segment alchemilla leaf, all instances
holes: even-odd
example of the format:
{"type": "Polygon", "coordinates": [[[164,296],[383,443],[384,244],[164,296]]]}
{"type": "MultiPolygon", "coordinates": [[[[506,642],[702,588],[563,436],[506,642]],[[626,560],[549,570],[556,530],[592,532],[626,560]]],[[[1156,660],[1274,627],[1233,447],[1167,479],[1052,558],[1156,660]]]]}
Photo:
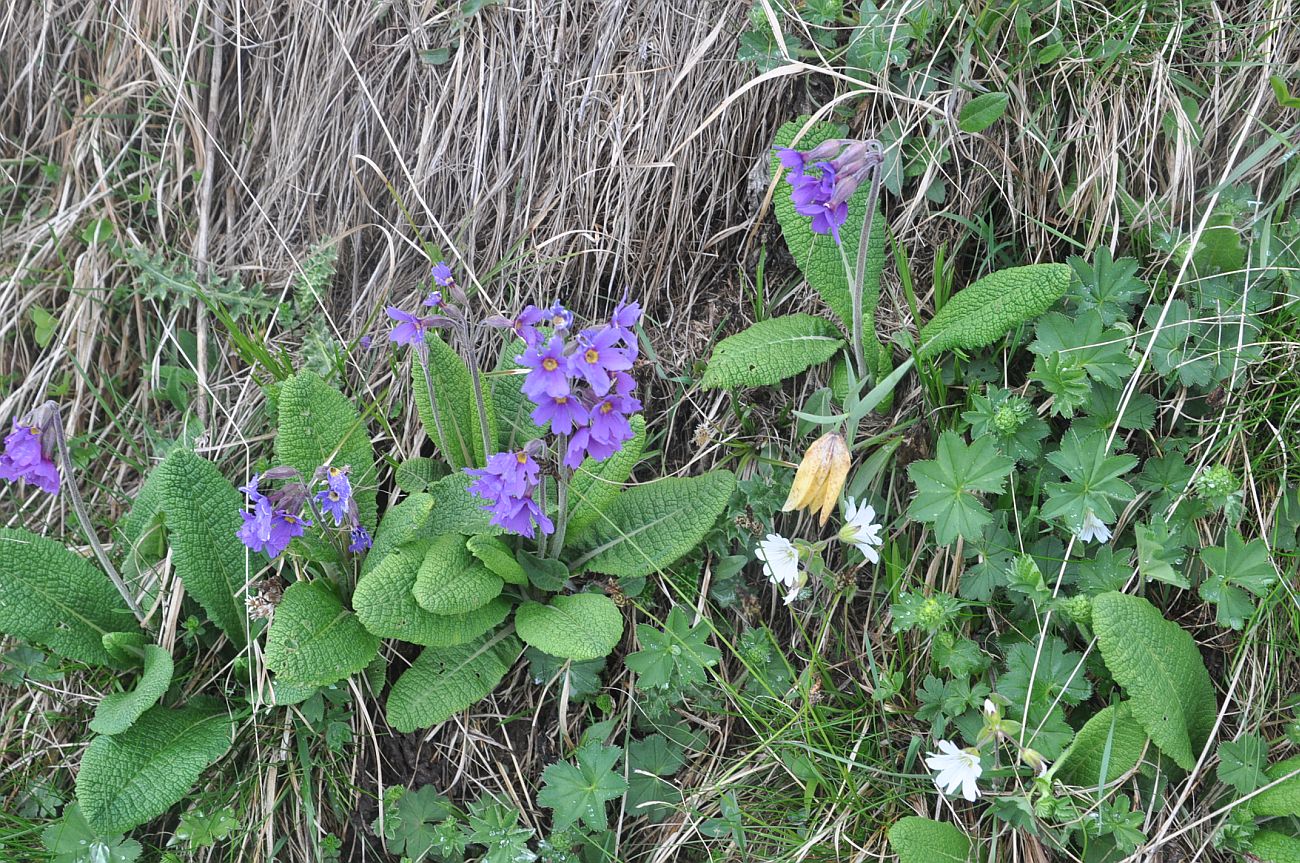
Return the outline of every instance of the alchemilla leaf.
{"type": "Polygon", "coordinates": [[[978,540],[993,518],[976,494],[1001,494],[1007,477],[1014,465],[1013,459],[998,453],[993,437],[981,437],[969,446],[955,432],[945,431],[937,442],[936,459],[914,462],[908,466],[908,475],[917,488],[917,494],[906,511],[911,518],[934,525],[936,543],[949,546],[960,536],[969,541],[978,540]]]}

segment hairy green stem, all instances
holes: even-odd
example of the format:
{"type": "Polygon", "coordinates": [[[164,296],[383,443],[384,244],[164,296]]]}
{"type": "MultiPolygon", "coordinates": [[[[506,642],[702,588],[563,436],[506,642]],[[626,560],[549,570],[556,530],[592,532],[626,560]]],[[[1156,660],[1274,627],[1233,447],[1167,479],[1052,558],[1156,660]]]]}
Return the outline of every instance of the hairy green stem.
{"type": "MultiPolygon", "coordinates": [[[[563,550],[567,525],[568,508],[567,504],[569,483],[572,473],[561,463],[557,479],[557,523],[552,552],[552,556],[558,559],[563,550]]],[[[561,453],[565,452],[567,437],[561,436],[559,441],[558,450],[561,453]]]]}

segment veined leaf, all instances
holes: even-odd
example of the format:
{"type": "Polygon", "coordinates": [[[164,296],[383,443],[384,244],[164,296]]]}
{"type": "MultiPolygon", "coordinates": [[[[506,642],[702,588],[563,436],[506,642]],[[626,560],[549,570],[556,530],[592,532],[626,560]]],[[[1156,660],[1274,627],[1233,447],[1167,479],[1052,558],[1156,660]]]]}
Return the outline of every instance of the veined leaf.
{"type": "Polygon", "coordinates": [[[490,514],[484,509],[486,502],[469,491],[468,486],[475,480],[461,471],[457,471],[433,483],[428,489],[434,500],[433,508],[427,523],[423,529],[425,535],[434,536],[450,533],[459,533],[464,535],[485,534],[498,534],[502,532],[501,528],[490,525],[490,514]]]}
{"type": "Polygon", "coordinates": [[[739,333],[724,339],[715,346],[701,383],[705,389],[754,387],[773,384],[794,376],[814,365],[830,359],[843,344],[833,324],[826,320],[804,314],[795,314],[761,321],[739,333]]]}
{"type": "Polygon", "coordinates": [[[458,534],[447,534],[436,539],[430,544],[417,574],[413,592],[417,603],[426,610],[439,615],[462,615],[482,607],[500,594],[504,583],[502,579],[490,571],[471,554],[467,547],[465,538],[458,534]]]}
{"type": "Polygon", "coordinates": [[[1250,858],[1265,863],[1300,863],[1300,839],[1275,830],[1261,830],[1253,836],[1250,842],[1250,858]]]}
{"type": "Polygon", "coordinates": [[[396,505],[388,507],[373,539],[372,548],[367,552],[361,568],[362,577],[370,572],[394,550],[414,540],[423,533],[423,529],[430,517],[435,503],[432,494],[414,493],[396,505]]]}
{"type": "Polygon", "coordinates": [[[212,463],[187,450],[175,450],[155,469],[161,474],[162,498],[174,566],[188,593],[237,647],[247,642],[248,619],[245,604],[249,552],[237,537],[244,503],[239,493],[212,463]]]}
{"type": "Polygon", "coordinates": [[[1004,115],[1008,106],[1009,98],[1008,94],[997,92],[988,92],[980,95],[972,99],[961,108],[958,118],[958,125],[961,131],[972,134],[983,132],[1004,115]]]}
{"type": "MultiPolygon", "coordinates": [[[[504,451],[514,451],[520,449],[523,444],[544,434],[544,430],[536,425],[530,416],[536,405],[521,392],[525,376],[518,374],[495,374],[486,379],[497,418],[497,446],[504,451]]],[[[522,368],[516,360],[527,348],[522,339],[515,339],[503,347],[496,366],[496,372],[510,371],[522,368]]]]}
{"type": "MultiPolygon", "coordinates": [[[[423,369],[417,359],[412,360],[412,394],[427,435],[438,444],[440,451],[456,472],[467,467],[482,467],[490,453],[485,453],[470,371],[461,357],[434,333],[426,338],[429,354],[429,371],[438,408],[437,422],[432,410],[423,369]],[[439,422],[446,440],[439,440],[438,428],[439,422]]],[[[484,385],[484,400],[490,441],[497,441],[495,414],[489,389],[484,385]]]]}
{"type": "Polygon", "coordinates": [[[90,729],[100,734],[112,735],[125,731],[147,710],[156,704],[170,687],[174,666],[171,655],[161,647],[152,644],[144,646],[144,662],[143,673],[135,688],[125,692],[106,695],[100,702],[90,723],[90,729]]]}
{"type": "Polygon", "coordinates": [[[517,559],[513,550],[499,537],[487,535],[477,535],[469,538],[466,545],[469,550],[487,569],[507,583],[522,586],[529,584],[527,573],[517,559]]]}
{"type": "Polygon", "coordinates": [[[90,825],[103,833],[125,832],[160,815],[182,799],[206,768],[227,752],[233,739],[233,723],[225,710],[190,707],[174,710],[153,706],[123,733],[95,738],[84,753],[76,781],[76,796],[90,825]]]}
{"type": "Polygon", "coordinates": [[[22,529],[0,528],[0,632],[42,645],[60,655],[95,665],[117,664],[101,642],[105,633],[136,630],[137,623],[106,575],[85,559],[75,554],[59,543],[22,529]]]}
{"type": "Polygon", "coordinates": [[[950,349],[973,350],[993,343],[1021,325],[1041,315],[1066,293],[1071,277],[1071,268],[1065,264],[1037,264],[1005,269],[989,274],[952,297],[921,330],[918,356],[928,357],[950,349]]]}
{"type": "Polygon", "coordinates": [[[967,863],[971,858],[971,843],[962,831],[951,824],[914,816],[906,816],[891,826],[888,832],[890,847],[899,857],[899,863],[967,863]]]}
{"type": "Polygon", "coordinates": [[[591,549],[579,559],[589,570],[627,578],[648,575],[672,564],[700,543],[725,507],[735,486],[735,476],[727,471],[715,471],[696,478],[669,478],[628,488],[615,497],[592,526],[581,538],[581,547],[591,549]]]}
{"type": "Polygon", "coordinates": [[[428,541],[418,541],[394,550],[377,566],[360,580],[353,597],[354,610],[364,626],[375,636],[394,638],[425,646],[446,647],[468,642],[491,630],[505,619],[511,606],[508,600],[499,597],[468,613],[457,615],[439,615],[424,609],[416,602],[413,592],[418,572],[429,546],[428,541]]]}
{"type": "Polygon", "coordinates": [[[532,602],[526,603],[517,610],[515,619],[516,633],[526,643],[554,656],[581,661],[596,659],[610,654],[621,639],[624,626],[623,618],[617,606],[606,596],[594,593],[555,596],[548,605],[532,602]]]}
{"type": "Polygon", "coordinates": [[[618,494],[643,452],[646,439],[645,418],[638,413],[629,420],[635,436],[624,443],[623,448],[600,463],[586,458],[572,476],[569,491],[570,511],[567,529],[571,542],[577,542],[584,531],[601,518],[599,514],[618,494]]]}
{"type": "Polygon", "coordinates": [[[505,675],[521,650],[520,641],[512,636],[489,636],[467,644],[448,648],[427,648],[393,685],[388,697],[386,711],[388,722],[397,731],[406,733],[438,724],[472,705],[490,693],[505,675]]]}
{"type": "Polygon", "coordinates": [[[1014,465],[1014,460],[998,453],[992,436],[983,436],[968,447],[959,435],[951,431],[941,433],[935,459],[914,462],[908,466],[908,475],[917,488],[917,494],[906,512],[912,519],[934,524],[935,538],[940,545],[951,545],[959,536],[969,540],[978,540],[992,519],[985,506],[975,497],[976,493],[997,494],[1002,492],[1007,477],[1014,465]]]}
{"type": "Polygon", "coordinates": [[[297,468],[305,482],[310,483],[317,468],[326,465],[351,467],[350,478],[362,525],[373,532],[377,521],[376,478],[373,450],[364,421],[350,400],[335,388],[311,371],[302,371],[283,382],[278,402],[279,426],[274,445],[278,462],[297,468]]]}
{"type": "Polygon", "coordinates": [[[1262,792],[1249,801],[1250,811],[1255,817],[1300,817],[1300,773],[1300,756],[1294,756],[1269,766],[1266,770],[1265,785],[1287,777],[1291,777],[1262,792]]]}
{"type": "Polygon", "coordinates": [[[1145,599],[1112,592],[1099,595],[1093,601],[1093,624],[1103,659],[1116,681],[1129,693],[1131,712],[1157,746],[1184,770],[1193,769],[1199,750],[1205,745],[1217,714],[1216,697],[1210,678],[1193,638],[1145,599]]]}
{"type": "Polygon", "coordinates": [[[1080,729],[1071,745],[1058,761],[1054,772],[1063,782],[1074,785],[1095,787],[1101,784],[1109,785],[1135,767],[1140,761],[1148,740],[1147,734],[1133,717],[1127,701],[1098,711],[1080,729]]]}
{"type": "Polygon", "coordinates": [[[330,588],[323,583],[299,581],[289,586],[276,610],[267,638],[265,655],[267,667],[285,682],[321,686],[331,684],[363,669],[373,660],[378,651],[379,639],[366,630],[351,611],[346,610],[330,588]]]}

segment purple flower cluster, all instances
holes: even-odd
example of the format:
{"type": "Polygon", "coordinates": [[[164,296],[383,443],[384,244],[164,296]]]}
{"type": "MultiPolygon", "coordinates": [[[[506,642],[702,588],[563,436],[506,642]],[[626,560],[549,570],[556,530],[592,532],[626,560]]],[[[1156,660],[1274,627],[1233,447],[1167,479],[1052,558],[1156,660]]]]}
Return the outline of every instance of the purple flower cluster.
{"type": "Polygon", "coordinates": [[[848,201],[860,186],[884,160],[878,142],[842,139],[829,139],[806,152],[784,147],[775,148],[780,162],[789,172],[787,178],[792,188],[791,197],[797,213],[811,217],[811,228],[815,233],[832,235],[836,243],[841,243],[839,229],[848,218],[848,201]],[[816,169],[814,174],[807,173],[809,168],[816,169]]]}
{"type": "Polygon", "coordinates": [[[616,453],[633,435],[628,416],[641,410],[641,403],[633,394],[637,385],[629,373],[639,349],[633,328],[641,316],[640,305],[625,298],[618,304],[608,325],[585,329],[571,336],[572,314],[557,304],[546,311],[529,305],[516,320],[515,328],[528,347],[516,360],[529,371],[521,390],[536,405],[531,417],[538,426],[550,425],[552,433],[567,439],[562,463],[575,470],[587,456],[599,462],[616,453]],[[543,321],[550,324],[552,334],[548,338],[535,326],[543,321]]]}
{"type": "Polygon", "coordinates": [[[349,466],[339,467],[330,465],[317,468],[315,479],[326,482],[326,487],[316,493],[315,500],[320,511],[332,517],[335,527],[342,526],[346,520],[349,526],[350,536],[349,551],[354,553],[369,549],[372,545],[372,540],[367,530],[360,524],[359,513],[355,500],[349,477],[349,466]]]}
{"type": "Polygon", "coordinates": [[[252,510],[242,512],[243,523],[237,532],[238,537],[250,550],[264,552],[271,560],[279,556],[289,545],[293,538],[302,536],[306,526],[310,526],[312,522],[300,516],[303,492],[294,493],[288,487],[280,492],[264,496],[259,490],[260,475],[255,474],[247,486],[240,488],[248,497],[252,510]],[[296,500],[297,506],[291,505],[296,500]]]}
{"type": "Polygon", "coordinates": [[[481,469],[466,469],[466,473],[478,478],[467,488],[473,493],[491,502],[487,508],[493,513],[490,523],[511,532],[532,538],[539,526],[544,534],[553,534],[555,526],[532,496],[540,481],[540,467],[526,448],[515,452],[500,452],[489,457],[486,467],[481,469]]]}
{"type": "Polygon", "coordinates": [[[33,422],[26,424],[14,420],[12,432],[4,438],[4,449],[0,456],[0,478],[12,481],[22,480],[33,484],[49,494],[57,494],[60,487],[60,475],[53,459],[54,441],[52,430],[43,429],[40,423],[33,422]]]}
{"type": "MultiPolygon", "coordinates": [[[[512,320],[491,320],[487,323],[509,329],[525,343],[526,350],[515,359],[527,372],[521,391],[533,402],[532,420],[539,426],[549,426],[563,452],[560,458],[565,466],[575,470],[587,457],[600,462],[617,452],[634,435],[628,418],[643,407],[634,394],[636,382],[629,372],[637,356],[638,345],[634,329],[642,314],[639,305],[623,296],[606,326],[573,332],[574,314],[557,303],[545,309],[529,304],[512,320]]],[[[545,444],[538,439],[519,452],[494,454],[484,469],[466,469],[478,478],[469,489],[489,502],[484,508],[493,513],[491,523],[527,537],[535,536],[535,525],[548,535],[555,527],[533,498],[540,470],[534,457],[545,444]]]]}

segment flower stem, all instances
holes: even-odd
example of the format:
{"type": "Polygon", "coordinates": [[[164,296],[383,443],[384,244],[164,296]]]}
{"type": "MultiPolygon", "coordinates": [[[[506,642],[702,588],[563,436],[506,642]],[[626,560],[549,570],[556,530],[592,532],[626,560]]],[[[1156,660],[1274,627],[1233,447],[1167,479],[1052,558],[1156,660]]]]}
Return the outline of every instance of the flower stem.
{"type": "MultiPolygon", "coordinates": [[[[569,483],[572,473],[561,463],[557,479],[557,492],[558,496],[557,507],[556,529],[552,551],[552,556],[558,559],[564,546],[567,523],[568,508],[567,504],[569,483]]],[[[566,451],[566,437],[561,435],[558,450],[561,454],[566,451]]]]}
{"type": "Polygon", "coordinates": [[[469,358],[469,366],[483,445],[483,456],[485,460],[495,449],[491,437],[487,420],[486,407],[481,383],[476,340],[472,339],[467,323],[462,328],[461,333],[465,341],[469,358]]]}
{"type": "Polygon", "coordinates": [[[139,623],[143,626],[146,620],[143,612],[112,563],[98,539],[76,483],[71,455],[64,434],[62,417],[56,403],[48,402],[45,407],[53,411],[52,424],[55,430],[55,437],[71,504],[80,525],[98,561],[139,623]]]}

